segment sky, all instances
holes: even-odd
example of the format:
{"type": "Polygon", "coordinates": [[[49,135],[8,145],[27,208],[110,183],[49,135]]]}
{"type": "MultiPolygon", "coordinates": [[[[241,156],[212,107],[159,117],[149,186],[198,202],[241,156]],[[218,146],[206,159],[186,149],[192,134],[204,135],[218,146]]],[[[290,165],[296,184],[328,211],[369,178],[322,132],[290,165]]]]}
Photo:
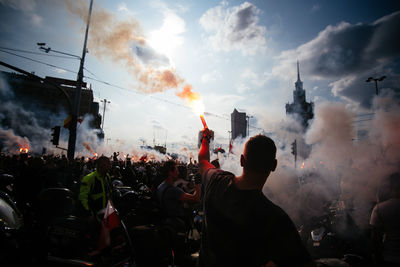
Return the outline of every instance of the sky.
{"type": "MultiPolygon", "coordinates": [[[[342,194],[354,197],[361,203],[369,202],[379,180],[398,168],[400,160],[400,103],[399,99],[400,69],[400,2],[394,0],[366,1],[337,0],[271,1],[210,1],[178,0],[172,1],[148,0],[126,1],[95,0],[90,25],[84,75],[84,81],[91,84],[96,101],[108,100],[104,124],[105,138],[104,143],[114,151],[129,147],[124,153],[133,153],[134,147],[144,144],[167,144],[167,150],[179,146],[187,146],[194,158],[197,151],[197,137],[202,125],[198,115],[193,111],[184,95],[189,92],[203,101],[208,127],[215,131],[215,145],[229,146],[230,114],[236,109],[250,116],[250,135],[265,133],[273,137],[278,147],[278,170],[268,182],[272,191],[286,193],[275,195],[275,199],[295,218],[300,198],[289,198],[291,185],[298,184],[289,145],[297,138],[299,154],[298,171],[300,166],[319,171],[331,186],[312,185],[301,189],[327,195],[340,185],[342,194]],[[300,76],[306,91],[306,99],[313,102],[315,116],[305,134],[299,134],[297,122],[285,114],[285,105],[292,102],[297,76],[297,61],[300,66],[300,76]],[[383,76],[387,77],[378,83],[380,96],[375,96],[375,84],[366,82],[368,77],[378,78],[383,76]],[[368,134],[363,139],[357,139],[357,131],[364,127],[368,134]]],[[[52,49],[80,56],[82,52],[89,0],[15,0],[0,0],[0,60],[43,77],[52,76],[76,80],[79,60],[56,57],[54,51],[47,54],[38,49],[37,42],[43,42],[52,49]],[[32,51],[39,54],[19,52],[14,50],[32,51]],[[15,56],[9,53],[21,55],[36,61],[15,56]]],[[[232,150],[236,156],[220,158],[223,168],[239,174],[238,158],[243,148],[243,140],[239,140],[232,150]]],[[[0,138],[10,139],[16,134],[0,126],[0,138]]],[[[3,111],[0,118],[15,115],[16,120],[23,118],[16,112],[7,114],[3,111]]],[[[65,117],[61,114],[51,119],[56,124],[61,124],[65,117]]],[[[39,133],[46,133],[45,139],[49,143],[50,129],[40,129],[39,133]]],[[[363,204],[359,211],[365,215],[369,207],[363,204]]],[[[5,81],[0,80],[0,89],[8,88],[5,81]]],[[[86,136],[84,141],[93,145],[94,141],[86,136]]],[[[87,121],[77,132],[87,129],[87,121]]],[[[0,95],[4,98],[6,90],[0,90],[0,95]]],[[[100,111],[102,115],[103,105],[100,101],[100,111]]],[[[11,71],[1,66],[0,70],[11,71]]]]}
{"type": "MultiPolygon", "coordinates": [[[[262,132],[274,132],[274,125],[286,117],[285,104],[293,101],[292,94],[297,77],[296,60],[300,65],[300,74],[306,90],[307,101],[312,101],[316,104],[325,101],[339,101],[358,109],[370,107],[375,91],[373,83],[364,83],[367,77],[387,75],[387,79],[380,83],[380,87],[391,87],[399,81],[398,71],[400,8],[398,1],[235,1],[117,1],[95,0],[89,31],[88,48],[85,64],[85,81],[91,84],[97,101],[105,99],[109,102],[105,115],[104,131],[109,143],[119,139],[131,143],[161,144],[179,142],[196,143],[201,124],[197,114],[187,107],[188,103],[176,95],[187,85],[200,95],[205,106],[206,118],[210,128],[216,132],[216,140],[223,144],[228,142],[230,127],[230,114],[235,108],[250,115],[250,135],[262,132]],[[167,84],[158,77],[163,70],[170,70],[179,81],[174,84],[167,84]]],[[[72,1],[20,0],[16,1],[0,0],[0,47],[40,52],[36,43],[43,42],[52,49],[80,56],[82,51],[89,0],[72,1]]],[[[0,52],[1,60],[43,77],[52,76],[76,80],[79,60],[32,54],[16,53],[24,56],[60,67],[56,68],[0,52]]],[[[58,55],[52,51],[47,55],[58,55]]],[[[104,110],[101,102],[100,113],[104,110]]]]}

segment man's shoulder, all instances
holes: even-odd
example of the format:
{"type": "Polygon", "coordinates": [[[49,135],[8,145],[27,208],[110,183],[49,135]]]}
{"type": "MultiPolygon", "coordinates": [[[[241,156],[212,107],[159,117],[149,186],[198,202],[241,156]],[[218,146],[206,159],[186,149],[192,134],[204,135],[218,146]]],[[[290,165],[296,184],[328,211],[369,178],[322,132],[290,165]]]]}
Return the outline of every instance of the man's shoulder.
{"type": "Polygon", "coordinates": [[[205,172],[205,176],[206,180],[219,179],[231,179],[235,177],[236,176],[232,173],[231,172],[216,168],[210,168],[205,172]]]}
{"type": "Polygon", "coordinates": [[[92,180],[97,176],[97,172],[96,170],[92,172],[83,177],[82,180],[83,181],[87,182],[92,180]]]}

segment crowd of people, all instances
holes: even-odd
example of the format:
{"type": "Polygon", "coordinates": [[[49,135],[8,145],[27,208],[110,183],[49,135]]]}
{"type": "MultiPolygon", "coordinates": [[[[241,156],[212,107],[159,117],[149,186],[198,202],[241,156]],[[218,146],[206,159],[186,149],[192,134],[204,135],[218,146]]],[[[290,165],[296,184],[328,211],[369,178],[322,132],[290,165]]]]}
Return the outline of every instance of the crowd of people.
{"type": "MultiPolygon", "coordinates": [[[[201,243],[200,256],[196,264],[202,266],[317,266],[300,237],[295,225],[283,209],[270,201],[262,192],[263,187],[271,173],[277,168],[276,147],[273,140],[263,135],[254,136],[248,140],[238,163],[242,168],[242,173],[238,176],[221,169],[217,161],[210,162],[210,154],[209,141],[211,137],[210,131],[205,127],[198,158],[187,163],[174,160],[162,162],[142,160],[134,162],[118,159],[118,152],[109,157],[103,156],[96,159],[77,158],[70,163],[65,156],[53,156],[31,157],[27,154],[11,155],[0,154],[0,171],[4,174],[11,174],[14,178],[14,195],[17,203],[34,203],[36,195],[45,188],[57,187],[68,188],[73,192],[81,207],[80,214],[93,222],[97,220],[96,214],[105,208],[112,195],[112,181],[118,181],[136,191],[142,185],[147,185],[164,219],[163,223],[172,227],[177,235],[187,232],[191,224],[185,214],[184,206],[188,204],[195,204],[199,206],[205,219],[201,231],[201,243]]],[[[399,212],[400,203],[399,174],[391,176],[392,198],[374,208],[371,218],[372,232],[372,252],[375,266],[400,266],[400,225],[399,212]]],[[[180,265],[185,266],[186,262],[183,258],[180,265]]]]}

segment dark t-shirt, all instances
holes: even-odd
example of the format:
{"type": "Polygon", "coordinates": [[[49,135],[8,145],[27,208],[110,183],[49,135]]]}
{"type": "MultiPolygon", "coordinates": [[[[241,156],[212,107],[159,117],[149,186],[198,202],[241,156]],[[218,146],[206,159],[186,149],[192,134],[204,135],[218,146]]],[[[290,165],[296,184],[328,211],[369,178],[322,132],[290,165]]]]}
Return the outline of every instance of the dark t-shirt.
{"type": "Polygon", "coordinates": [[[209,169],[202,178],[205,189],[203,203],[205,215],[205,226],[202,238],[201,265],[209,267],[216,266],[255,266],[259,267],[271,260],[278,266],[297,266],[312,260],[302,243],[293,223],[285,212],[265,197],[261,190],[240,190],[233,184],[234,174],[217,169],[209,169]]]}
{"type": "Polygon", "coordinates": [[[183,218],[184,216],[184,211],[183,204],[180,200],[181,197],[184,192],[182,189],[169,184],[164,181],[158,186],[157,191],[157,197],[161,207],[169,218],[183,218]]]}

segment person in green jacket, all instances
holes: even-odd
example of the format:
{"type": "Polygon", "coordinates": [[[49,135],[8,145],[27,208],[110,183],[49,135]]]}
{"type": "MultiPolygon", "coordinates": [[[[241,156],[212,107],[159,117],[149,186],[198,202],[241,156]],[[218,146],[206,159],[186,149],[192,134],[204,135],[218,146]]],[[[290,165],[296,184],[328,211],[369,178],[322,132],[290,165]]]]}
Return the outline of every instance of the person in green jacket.
{"type": "Polygon", "coordinates": [[[101,210],[106,207],[107,203],[111,193],[111,179],[108,173],[111,167],[110,159],[104,156],[102,156],[97,159],[96,164],[96,170],[82,178],[79,195],[79,200],[84,210],[84,214],[90,217],[92,216],[96,218],[97,213],[101,210]]]}

